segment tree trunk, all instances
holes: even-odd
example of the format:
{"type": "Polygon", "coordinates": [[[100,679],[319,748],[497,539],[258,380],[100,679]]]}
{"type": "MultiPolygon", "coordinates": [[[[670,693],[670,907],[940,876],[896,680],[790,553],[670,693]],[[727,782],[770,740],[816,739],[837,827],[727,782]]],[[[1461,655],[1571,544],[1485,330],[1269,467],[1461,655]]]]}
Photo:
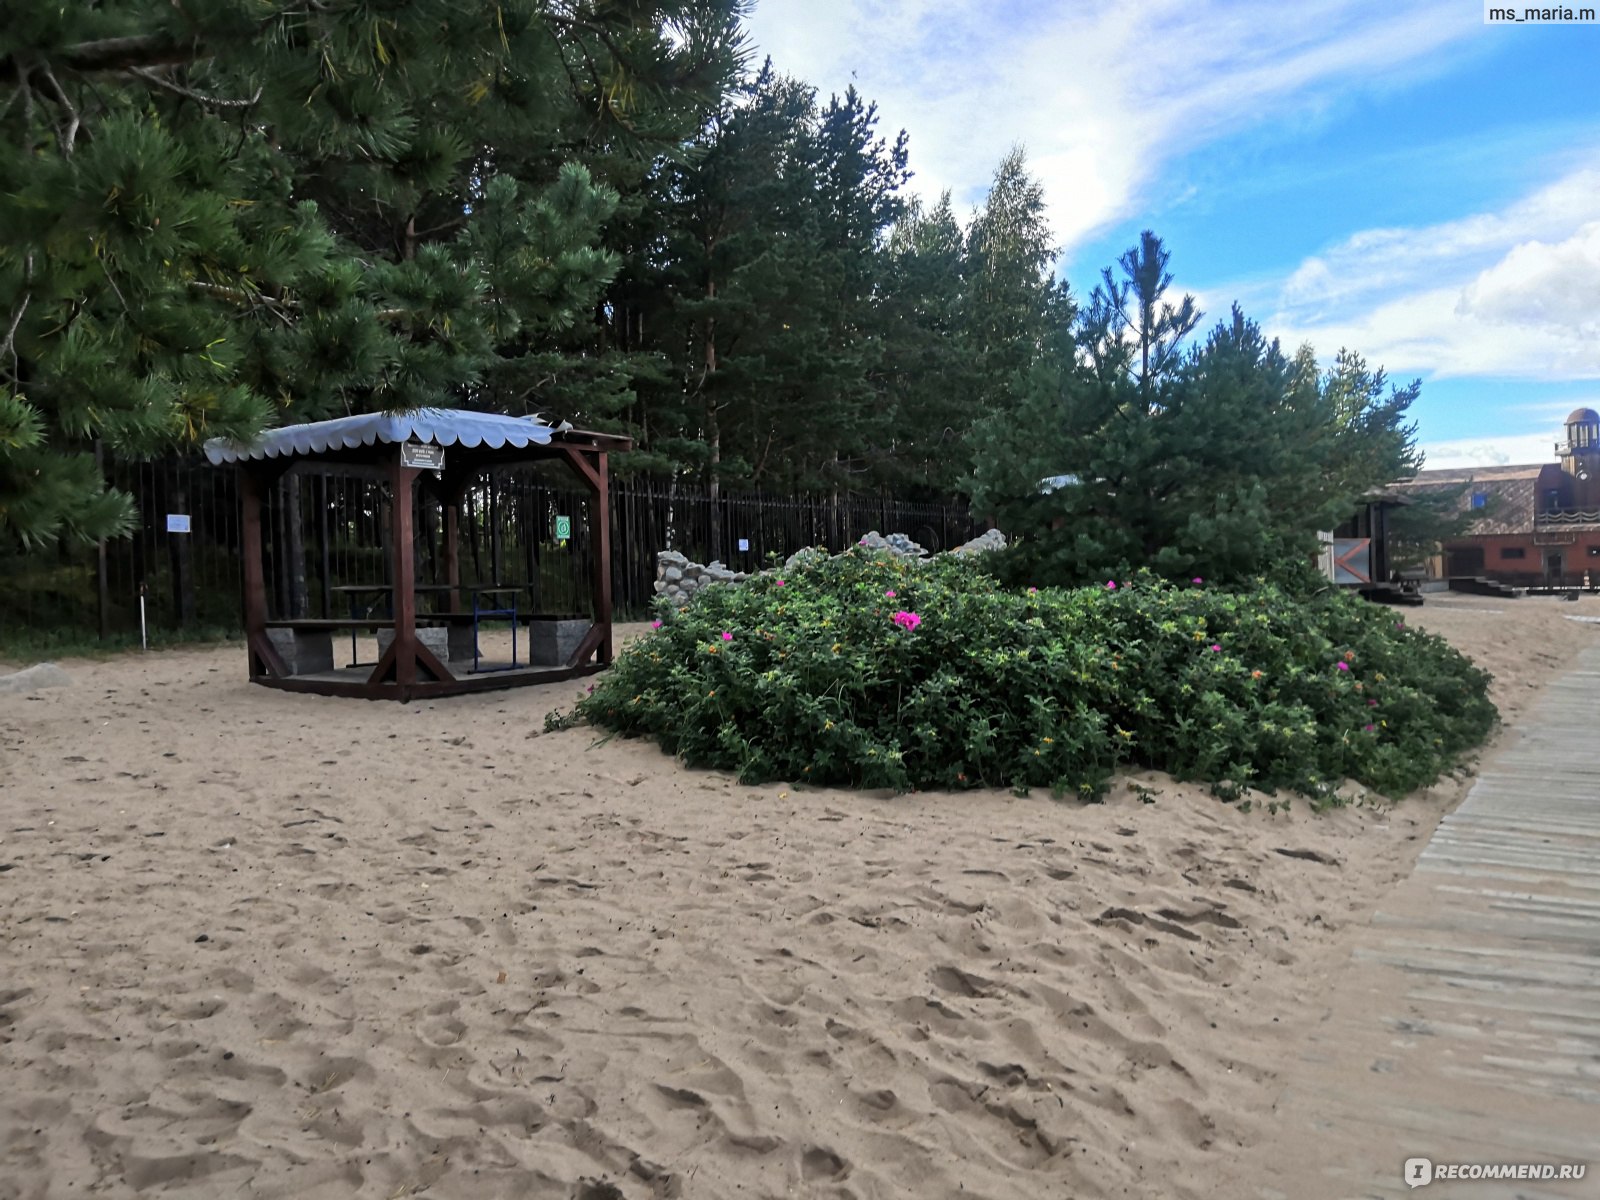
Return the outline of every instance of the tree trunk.
{"type": "MultiPolygon", "coordinates": [[[[110,632],[110,601],[107,546],[106,539],[100,538],[97,544],[97,564],[96,569],[99,636],[102,641],[108,639],[110,632]]],[[[105,461],[103,443],[97,439],[94,444],[94,453],[97,475],[101,480],[105,479],[105,461]]]]}
{"type": "MultiPolygon", "coordinates": [[[[707,479],[709,505],[708,522],[708,559],[722,559],[722,523],[719,505],[720,493],[721,431],[714,390],[705,393],[705,410],[706,432],[709,449],[707,479]]],[[[717,367],[714,317],[708,317],[706,323],[704,371],[702,378],[703,391],[717,367]]],[[[715,299],[715,279],[707,284],[707,299],[715,299]]]]}
{"type": "MultiPolygon", "coordinates": [[[[193,625],[195,618],[195,601],[190,548],[190,534],[169,532],[167,536],[172,578],[174,611],[179,627],[187,629],[193,625]]],[[[168,512],[176,514],[187,514],[189,510],[187,492],[180,482],[172,488],[168,498],[168,512]]]]}

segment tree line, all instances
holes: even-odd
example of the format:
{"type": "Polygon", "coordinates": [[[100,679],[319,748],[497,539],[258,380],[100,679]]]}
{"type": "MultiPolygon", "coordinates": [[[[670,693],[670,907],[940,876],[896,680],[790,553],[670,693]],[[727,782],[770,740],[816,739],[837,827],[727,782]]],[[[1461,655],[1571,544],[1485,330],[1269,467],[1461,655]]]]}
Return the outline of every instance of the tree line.
{"type": "Polygon", "coordinates": [[[1237,311],[1192,345],[1201,318],[1190,299],[1167,297],[1166,249],[1150,234],[1081,301],[1058,276],[1043,191],[1019,149],[1004,155],[976,212],[913,194],[906,135],[882,131],[874,104],[853,89],[832,97],[749,57],[739,0],[420,0],[389,8],[351,0],[141,0],[108,7],[19,0],[0,39],[0,539],[14,547],[113,536],[129,526],[130,501],[101,484],[93,448],[140,456],[293,421],[436,404],[553,415],[637,439],[617,471],[662,475],[715,496],[721,488],[892,491],[906,499],[964,494],[1017,531],[1073,530],[1048,552],[1064,572],[1116,561],[1243,564],[1290,541],[1290,521],[1314,528],[1356,493],[1416,465],[1406,413],[1416,388],[1393,390],[1353,354],[1320,373],[1308,348],[1286,355],[1237,311]],[[1040,490],[1055,475],[1074,475],[1073,487],[1040,490]]]}

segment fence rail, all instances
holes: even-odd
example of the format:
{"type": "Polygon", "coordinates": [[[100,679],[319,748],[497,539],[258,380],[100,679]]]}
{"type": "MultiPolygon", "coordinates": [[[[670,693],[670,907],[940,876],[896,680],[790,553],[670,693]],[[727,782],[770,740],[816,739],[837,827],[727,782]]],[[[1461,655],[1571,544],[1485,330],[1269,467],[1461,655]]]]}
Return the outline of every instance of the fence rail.
{"type": "MultiPolygon", "coordinates": [[[[77,630],[107,637],[138,633],[141,593],[151,630],[238,627],[242,581],[240,512],[235,473],[193,458],[155,461],[107,463],[108,482],[135,497],[140,515],[131,536],[96,547],[61,545],[45,552],[0,560],[0,636],[15,630],[77,630]]],[[[613,594],[618,616],[642,616],[652,603],[656,552],[674,548],[696,561],[720,560],[736,570],[754,570],[809,545],[839,551],[869,530],[904,532],[932,551],[951,548],[982,530],[960,502],[920,503],[879,496],[734,493],[713,498],[681,480],[637,479],[613,483],[610,494],[613,594]]],[[[343,616],[389,580],[388,487],[381,475],[322,471],[309,462],[294,469],[266,498],[263,534],[272,616],[343,616]]],[[[465,583],[524,587],[535,611],[588,615],[591,595],[593,518],[589,494],[557,463],[538,463],[483,477],[465,496],[459,524],[460,570],[465,583]],[[566,539],[557,538],[558,518],[565,518],[566,539]]],[[[441,509],[424,501],[417,510],[417,582],[444,584],[441,509]]]]}

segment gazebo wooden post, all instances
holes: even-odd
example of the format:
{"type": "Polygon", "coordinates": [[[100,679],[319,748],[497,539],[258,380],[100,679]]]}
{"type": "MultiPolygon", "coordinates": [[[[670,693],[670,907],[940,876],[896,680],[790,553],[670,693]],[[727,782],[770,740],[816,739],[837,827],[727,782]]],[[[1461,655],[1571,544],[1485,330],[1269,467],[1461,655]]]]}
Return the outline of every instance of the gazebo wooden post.
{"type": "Polygon", "coordinates": [[[577,665],[576,659],[585,659],[591,650],[596,653],[598,663],[603,666],[613,662],[612,601],[608,469],[608,459],[605,450],[594,450],[595,460],[591,465],[586,451],[578,447],[567,445],[559,447],[569,466],[585,483],[594,495],[594,507],[592,511],[594,552],[592,598],[595,613],[594,626],[579,648],[572,665],[577,665]]]}
{"type": "Polygon", "coordinates": [[[283,471],[241,463],[239,469],[239,487],[242,510],[241,533],[241,553],[243,558],[244,618],[250,679],[287,675],[287,669],[267,636],[267,585],[265,577],[262,533],[263,515],[262,493],[283,471]]]}
{"type": "Polygon", "coordinates": [[[396,684],[404,690],[416,683],[417,664],[415,622],[416,614],[414,526],[414,486],[419,471],[403,464],[401,445],[393,446],[391,517],[392,569],[394,635],[394,676],[396,684]]]}

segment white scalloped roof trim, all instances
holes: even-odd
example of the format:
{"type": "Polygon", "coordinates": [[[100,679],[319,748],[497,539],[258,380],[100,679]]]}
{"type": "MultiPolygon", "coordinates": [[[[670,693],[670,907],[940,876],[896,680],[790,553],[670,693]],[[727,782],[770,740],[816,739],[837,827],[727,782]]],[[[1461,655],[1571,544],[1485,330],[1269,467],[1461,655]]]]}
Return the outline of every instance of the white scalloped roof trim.
{"type": "Polygon", "coordinates": [[[549,444],[556,429],[536,417],[517,417],[463,410],[425,408],[404,415],[367,414],[272,429],[264,432],[255,442],[245,445],[217,438],[205,442],[204,452],[213,464],[322,453],[333,449],[412,441],[449,446],[501,448],[508,445],[514,448],[549,444]]]}

